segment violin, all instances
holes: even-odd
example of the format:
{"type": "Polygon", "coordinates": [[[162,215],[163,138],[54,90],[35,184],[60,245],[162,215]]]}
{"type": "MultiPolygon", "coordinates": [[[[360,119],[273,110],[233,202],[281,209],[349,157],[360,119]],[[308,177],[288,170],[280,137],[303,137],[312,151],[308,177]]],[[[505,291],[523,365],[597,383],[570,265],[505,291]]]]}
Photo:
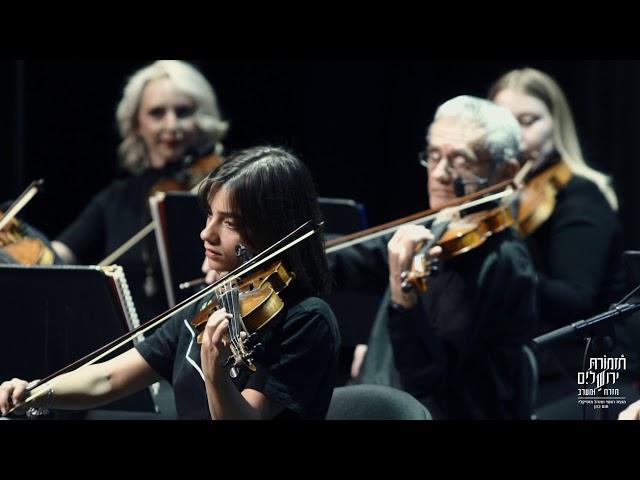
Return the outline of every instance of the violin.
{"type": "Polygon", "coordinates": [[[216,153],[214,147],[208,147],[206,153],[201,152],[197,154],[187,154],[178,162],[174,162],[169,165],[166,170],[167,174],[162,177],[154,184],[149,193],[149,198],[158,192],[185,191],[191,190],[195,186],[209,173],[222,163],[222,157],[216,153]]]}
{"type": "Polygon", "coordinates": [[[41,179],[31,183],[27,188],[9,208],[4,213],[0,211],[0,252],[9,257],[9,259],[19,264],[28,265],[49,265],[53,264],[55,260],[55,256],[53,252],[45,243],[42,239],[33,236],[29,236],[25,225],[14,217],[42,188],[44,181],[41,179]]]}
{"type": "Polygon", "coordinates": [[[232,315],[229,324],[229,333],[227,337],[232,353],[223,366],[227,366],[233,360],[233,368],[242,365],[252,371],[256,370],[253,360],[253,353],[263,345],[255,340],[256,334],[275,318],[278,313],[283,309],[284,303],[279,294],[290,284],[294,277],[293,273],[288,271],[281,261],[276,261],[262,269],[258,270],[229,284],[225,284],[214,290],[214,297],[208,301],[199,313],[192,319],[191,324],[198,332],[197,342],[202,344],[202,337],[205,326],[211,314],[219,309],[223,308],[232,315]],[[246,337],[241,336],[242,331],[246,333],[246,337]]]}
{"type": "Polygon", "coordinates": [[[27,236],[23,224],[14,218],[11,223],[0,232],[0,251],[13,259],[16,263],[26,265],[52,265],[55,260],[55,256],[53,252],[41,239],[27,236]]]}
{"type": "Polygon", "coordinates": [[[515,222],[508,205],[504,204],[494,208],[470,214],[461,218],[437,222],[431,228],[434,238],[427,242],[417,245],[415,254],[413,258],[411,270],[400,273],[402,281],[401,287],[403,291],[408,292],[416,290],[422,293],[426,292],[428,288],[428,277],[438,272],[440,262],[456,257],[482,246],[490,236],[499,233],[512,226],[515,222]],[[436,260],[430,258],[429,251],[435,246],[441,246],[442,252],[436,260]]]}
{"type": "Polygon", "coordinates": [[[422,245],[418,245],[412,263],[412,269],[401,274],[402,281],[401,288],[406,292],[413,290],[424,292],[428,289],[428,277],[438,271],[440,261],[444,261],[462,254],[481,246],[491,235],[496,234],[513,225],[523,238],[530,234],[547,220],[554,210],[557,192],[566,185],[572,176],[572,172],[564,162],[560,162],[548,168],[527,182],[523,182],[533,163],[528,160],[513,181],[517,195],[512,196],[517,200],[508,201],[493,209],[472,214],[457,220],[444,222],[433,226],[434,239],[422,245]],[[437,260],[430,259],[428,253],[433,246],[441,246],[442,253],[437,260]],[[512,214],[511,203],[519,203],[516,219],[512,214]]]}
{"type": "Polygon", "coordinates": [[[506,180],[463,197],[458,198],[438,209],[428,209],[384,224],[328,241],[325,244],[325,252],[329,254],[359,244],[378,237],[392,233],[404,225],[414,224],[423,225],[433,220],[446,208],[455,207],[460,210],[467,209],[513,195],[519,185],[517,178],[510,180],[506,180]]]}
{"type": "Polygon", "coordinates": [[[522,237],[527,237],[537,230],[551,215],[555,209],[557,194],[572,178],[573,173],[564,161],[560,161],[544,170],[525,183],[517,199],[518,206],[517,211],[517,229],[522,237]]]}

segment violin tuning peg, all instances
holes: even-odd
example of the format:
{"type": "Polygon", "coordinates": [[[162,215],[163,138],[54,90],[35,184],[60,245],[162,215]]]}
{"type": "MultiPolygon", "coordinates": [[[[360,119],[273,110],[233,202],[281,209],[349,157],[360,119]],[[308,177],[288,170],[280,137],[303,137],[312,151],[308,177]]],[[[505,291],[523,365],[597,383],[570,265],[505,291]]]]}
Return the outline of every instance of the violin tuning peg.
{"type": "Polygon", "coordinates": [[[222,368],[227,368],[233,361],[234,363],[234,357],[233,355],[229,355],[226,360],[221,364],[222,368]]]}
{"type": "Polygon", "coordinates": [[[401,271],[400,277],[402,280],[406,280],[408,278],[409,274],[409,272],[407,271],[403,271],[402,273],[401,271]]]}
{"type": "Polygon", "coordinates": [[[401,287],[402,291],[406,293],[407,293],[411,292],[414,288],[414,286],[409,282],[405,280],[405,281],[402,282],[401,287]]]}

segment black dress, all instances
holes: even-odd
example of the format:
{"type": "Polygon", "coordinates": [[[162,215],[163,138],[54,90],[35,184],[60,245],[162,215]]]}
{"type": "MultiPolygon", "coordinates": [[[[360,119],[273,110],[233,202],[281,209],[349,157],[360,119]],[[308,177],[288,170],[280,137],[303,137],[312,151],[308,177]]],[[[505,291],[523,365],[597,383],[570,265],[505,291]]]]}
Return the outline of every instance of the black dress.
{"type": "MultiPolygon", "coordinates": [[[[540,322],[537,335],[549,332],[582,319],[586,319],[609,309],[612,304],[621,300],[627,290],[621,256],[624,248],[622,230],[616,214],[596,184],[584,177],[574,174],[566,185],[557,192],[555,209],[546,221],[525,239],[538,274],[540,322]]],[[[577,374],[582,368],[585,345],[582,339],[576,338],[543,348],[538,353],[541,381],[540,400],[544,402],[564,394],[575,395],[577,374]]],[[[625,342],[627,335],[622,324],[606,325],[602,333],[615,334],[618,340],[619,353],[625,353],[635,369],[636,355],[625,342]]],[[[542,168],[546,168],[560,160],[557,156],[542,168]]]]}
{"type": "MultiPolygon", "coordinates": [[[[96,195],[75,221],[60,234],[57,240],[67,245],[74,252],[80,264],[96,264],[119,247],[150,222],[151,218],[148,205],[148,197],[151,189],[162,176],[162,172],[151,170],[144,173],[114,182],[96,195]]],[[[115,263],[122,265],[141,321],[150,319],[168,308],[154,234],[150,233],[144,239],[122,256],[115,263]]]]}

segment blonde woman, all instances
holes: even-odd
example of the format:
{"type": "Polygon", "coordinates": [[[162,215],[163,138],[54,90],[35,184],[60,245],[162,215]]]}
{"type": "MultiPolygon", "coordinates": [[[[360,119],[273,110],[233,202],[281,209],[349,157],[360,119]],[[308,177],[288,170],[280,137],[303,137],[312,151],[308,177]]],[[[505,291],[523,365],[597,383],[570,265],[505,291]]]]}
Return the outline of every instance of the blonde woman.
{"type": "MultiPolygon", "coordinates": [[[[214,90],[202,74],[190,64],[175,60],[159,60],[141,69],[132,75],[125,87],[123,96],[117,108],[116,117],[122,141],[118,149],[121,166],[131,174],[127,179],[116,181],[97,194],[76,220],[53,242],[54,249],[65,262],[88,264],[97,263],[124,243],[149,222],[148,197],[151,188],[189,152],[196,154],[210,150],[222,151],[221,141],[229,125],[222,120],[214,90]]],[[[150,318],[167,308],[153,234],[119,258],[118,263],[124,266],[136,305],[142,318],[150,318]]]]}
{"type": "Polygon", "coordinates": [[[498,79],[490,89],[489,96],[494,102],[509,109],[522,127],[524,157],[534,161],[529,179],[561,161],[567,165],[573,174],[570,180],[557,194],[555,208],[550,218],[529,236],[526,240],[538,271],[542,330],[558,327],[589,316],[607,307],[624,293],[624,278],[621,270],[622,234],[617,216],[618,200],[608,177],[587,165],[583,157],[570,108],[564,94],[558,84],[549,75],[531,68],[511,70],[498,79]]]}
{"type": "MultiPolygon", "coordinates": [[[[494,102],[509,109],[519,122],[523,133],[523,160],[532,160],[532,169],[528,177],[529,181],[563,162],[571,171],[571,179],[556,193],[554,211],[538,228],[526,235],[526,242],[532,257],[538,278],[539,335],[581,319],[585,319],[607,309],[624,295],[625,282],[621,261],[623,247],[622,232],[617,216],[618,201],[609,177],[587,165],[584,159],[569,105],[559,85],[549,75],[531,68],[513,70],[500,77],[490,89],[489,96],[494,102]]],[[[563,411],[556,412],[552,418],[577,418],[581,415],[575,402],[576,374],[581,370],[585,346],[578,338],[540,351],[538,357],[540,369],[539,402],[563,396],[571,400],[563,411]]],[[[591,347],[589,354],[599,353],[591,347]]],[[[629,336],[626,331],[619,339],[629,336]]]]}

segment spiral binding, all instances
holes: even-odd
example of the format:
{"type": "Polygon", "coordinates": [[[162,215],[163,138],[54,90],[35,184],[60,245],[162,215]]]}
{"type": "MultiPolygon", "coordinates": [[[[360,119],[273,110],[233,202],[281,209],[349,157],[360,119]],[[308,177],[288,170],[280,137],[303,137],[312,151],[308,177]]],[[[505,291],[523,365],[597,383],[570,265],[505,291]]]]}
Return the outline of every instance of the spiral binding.
{"type": "MultiPolygon", "coordinates": [[[[107,273],[114,278],[118,295],[124,308],[124,313],[129,329],[132,330],[140,326],[140,322],[124,271],[122,267],[118,265],[112,265],[108,267],[103,267],[107,273]]],[[[136,344],[144,339],[144,335],[140,334],[133,340],[136,344]]]]}

